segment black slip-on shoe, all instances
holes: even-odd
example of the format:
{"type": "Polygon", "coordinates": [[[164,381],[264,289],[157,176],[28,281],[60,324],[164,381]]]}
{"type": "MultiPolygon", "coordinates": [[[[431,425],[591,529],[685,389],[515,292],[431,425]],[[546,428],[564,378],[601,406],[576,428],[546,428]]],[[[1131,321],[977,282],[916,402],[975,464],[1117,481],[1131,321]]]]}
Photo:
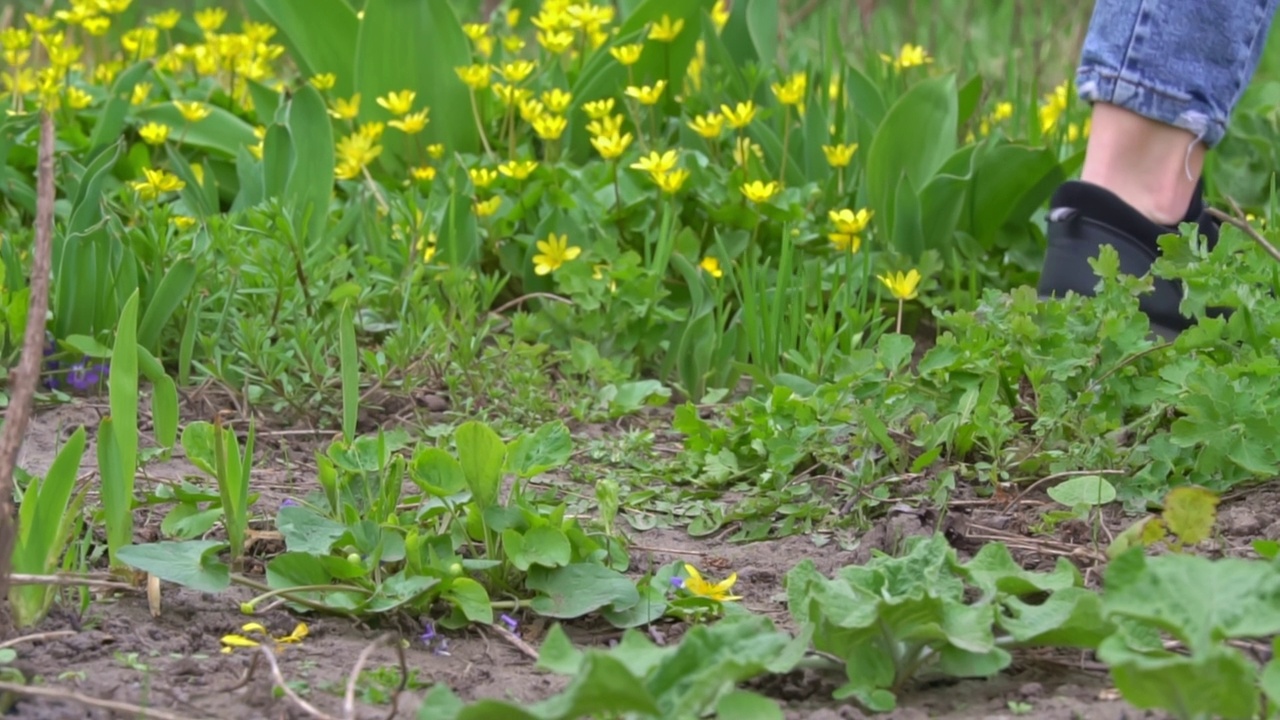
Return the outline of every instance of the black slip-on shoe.
{"type": "MultiPolygon", "coordinates": [[[[1048,246],[1037,293],[1043,298],[1061,297],[1072,291],[1083,296],[1093,296],[1099,280],[1088,260],[1098,257],[1104,244],[1114,247],[1118,255],[1121,273],[1139,277],[1148,274],[1160,251],[1157,241],[1160,236],[1179,232],[1177,228],[1155,223],[1111,192],[1096,185],[1075,181],[1065,183],[1056,191],[1051,201],[1047,225],[1048,246]]],[[[1179,282],[1154,277],[1154,291],[1139,298],[1139,309],[1147,315],[1154,333],[1170,342],[1194,323],[1179,311],[1184,290],[1179,282]]],[[[1184,222],[1196,222],[1211,246],[1217,242],[1218,224],[1204,209],[1200,187],[1195,195],[1184,222]]]]}

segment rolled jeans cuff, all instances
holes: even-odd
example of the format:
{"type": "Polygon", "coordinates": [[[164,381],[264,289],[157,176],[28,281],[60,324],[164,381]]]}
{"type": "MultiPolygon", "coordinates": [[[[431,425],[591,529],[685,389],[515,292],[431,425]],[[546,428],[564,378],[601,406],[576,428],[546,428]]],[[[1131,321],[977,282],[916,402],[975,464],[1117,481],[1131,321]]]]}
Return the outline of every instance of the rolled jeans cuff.
{"type": "Polygon", "coordinates": [[[1138,80],[1114,69],[1097,66],[1081,66],[1076,73],[1077,96],[1090,104],[1101,102],[1117,106],[1148,118],[1186,130],[1194,135],[1207,146],[1214,147],[1225,137],[1229,117],[1225,113],[1183,92],[1156,84],[1147,79],[1138,80]]]}

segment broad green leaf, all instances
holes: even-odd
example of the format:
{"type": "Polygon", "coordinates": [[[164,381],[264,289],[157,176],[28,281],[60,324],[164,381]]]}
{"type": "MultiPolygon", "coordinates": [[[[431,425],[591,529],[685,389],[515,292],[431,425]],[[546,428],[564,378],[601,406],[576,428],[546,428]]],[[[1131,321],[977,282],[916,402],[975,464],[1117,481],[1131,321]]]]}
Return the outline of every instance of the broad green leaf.
{"type": "Polygon", "coordinates": [[[468,481],[461,465],[454,457],[444,450],[434,447],[426,447],[416,453],[410,467],[409,479],[427,494],[442,498],[454,496],[468,489],[468,481]]]}
{"type": "Polygon", "coordinates": [[[1099,506],[1108,504],[1115,501],[1117,495],[1115,487],[1103,477],[1096,475],[1084,475],[1073,477],[1050,488],[1047,492],[1050,498],[1061,504],[1072,508],[1082,506],[1099,506]]]}
{"type": "Polygon", "coordinates": [[[138,354],[137,335],[138,295],[136,290],[124,307],[116,332],[108,381],[111,416],[111,440],[115,446],[115,451],[104,458],[100,450],[99,458],[115,465],[112,474],[103,476],[102,500],[106,517],[108,544],[113,560],[117,551],[131,541],[133,530],[132,505],[135,473],[137,466],[139,433],[138,426],[138,354]]]}
{"type": "Polygon", "coordinates": [[[161,525],[161,532],[166,536],[186,540],[199,538],[209,531],[213,526],[223,515],[223,509],[219,506],[215,506],[202,510],[195,503],[182,503],[175,506],[163,519],[161,525]]]}
{"type": "Polygon", "coordinates": [[[615,609],[611,607],[606,607],[601,610],[601,616],[616,628],[630,628],[644,626],[654,622],[663,617],[668,607],[667,597],[663,591],[649,585],[642,585],[638,588],[639,596],[638,601],[633,605],[624,609],[615,609]]]}
{"type": "Polygon", "coordinates": [[[1095,592],[1081,587],[1071,587],[1055,591],[1041,602],[1025,602],[1014,597],[1003,601],[1003,611],[998,617],[999,626],[1016,641],[1022,644],[1055,647],[1076,647],[1095,650],[1104,639],[1115,631],[1114,625],[1103,619],[1101,597],[1095,592]]]}
{"type": "Polygon", "coordinates": [[[539,650],[538,667],[562,675],[572,676],[577,674],[583,663],[585,656],[583,652],[575,647],[568,637],[560,623],[555,623],[548,632],[539,650]]]}
{"type": "Polygon", "coordinates": [[[339,97],[349,97],[356,89],[353,73],[355,65],[357,30],[360,24],[355,9],[347,0],[251,0],[250,9],[256,9],[281,31],[279,39],[289,50],[289,55],[307,76],[325,73],[334,73],[336,82],[332,91],[339,97]]]}
{"type": "Polygon", "coordinates": [[[529,530],[524,536],[524,554],[530,565],[539,565],[545,567],[557,567],[569,565],[572,555],[572,549],[567,536],[560,529],[547,525],[543,525],[529,530]]]}
{"type": "Polygon", "coordinates": [[[415,110],[430,107],[430,123],[423,132],[413,138],[390,132],[383,137],[385,167],[392,173],[402,174],[420,143],[441,142],[453,153],[473,153],[481,148],[473,114],[469,90],[456,75],[454,68],[471,64],[471,46],[450,3],[413,0],[381,0],[365,6],[362,20],[358,24],[358,39],[355,55],[355,76],[362,99],[360,120],[365,121],[388,121],[392,116],[375,102],[376,97],[405,90],[416,91],[415,110]],[[405,37],[430,38],[431,42],[403,43],[405,37]]]}
{"type": "Polygon", "coordinates": [[[999,593],[1016,596],[1022,596],[1043,591],[1055,591],[1073,587],[1082,584],[1082,578],[1078,569],[1067,559],[1060,557],[1052,572],[1046,573],[1027,571],[1013,558],[1007,546],[1001,543],[990,543],[983,546],[973,558],[958,568],[965,578],[989,594],[999,593]]]}
{"type": "Polygon", "coordinates": [[[276,527],[283,536],[288,551],[323,555],[330,552],[334,543],[346,533],[346,527],[307,508],[299,505],[280,507],[276,520],[276,527]]]}
{"type": "Polygon", "coordinates": [[[359,411],[360,385],[360,366],[355,334],[355,325],[353,303],[349,301],[344,304],[341,313],[339,331],[340,365],[342,396],[342,427],[344,440],[349,445],[355,442],[355,437],[359,411]]]}
{"type": "Polygon", "coordinates": [[[216,479],[217,475],[214,446],[214,425],[206,421],[196,421],[188,424],[184,427],[181,436],[181,443],[187,460],[200,469],[216,479]]]}
{"type": "Polygon", "coordinates": [[[750,691],[738,690],[730,693],[721,698],[716,707],[717,717],[723,720],[782,720],[784,716],[776,701],[750,691]]]}
{"type": "Polygon", "coordinates": [[[531,606],[538,613],[548,617],[566,619],[580,617],[604,607],[616,604],[622,607],[633,607],[639,600],[639,594],[633,582],[617,571],[599,565],[589,564],[577,564],[553,569],[531,567],[525,585],[531,590],[544,593],[533,599],[531,606]]]}
{"type": "Polygon", "coordinates": [[[464,707],[463,701],[443,682],[435,685],[426,693],[417,715],[417,720],[457,720],[464,707]]]}
{"type": "Polygon", "coordinates": [[[293,171],[295,148],[288,128],[279,124],[273,124],[268,127],[263,143],[262,171],[264,195],[267,200],[282,198],[286,185],[293,171]]]}
{"type": "Polygon", "coordinates": [[[1255,682],[1256,667],[1236,649],[1218,645],[1207,646],[1187,656],[1163,651],[1152,654],[1139,653],[1128,648],[1118,635],[1106,639],[1098,651],[1098,657],[1109,665],[1113,681],[1127,703],[1142,709],[1165,709],[1182,718],[1216,718],[1250,720],[1258,715],[1259,695],[1255,682]]]}
{"type": "Polygon", "coordinates": [[[94,152],[119,139],[125,129],[125,119],[131,104],[131,98],[134,87],[148,74],[152,67],[150,60],[134,64],[117,75],[111,86],[107,100],[90,137],[89,145],[90,152],[94,152]]]}
{"type": "Polygon", "coordinates": [[[253,127],[240,118],[217,106],[207,105],[210,115],[196,123],[187,123],[173,104],[169,102],[137,110],[138,118],[145,122],[159,122],[169,125],[178,134],[182,134],[184,145],[193,146],[231,158],[235,158],[241,147],[256,145],[258,141],[253,132],[253,127]]]}
{"type": "MultiPolygon", "coordinates": [[[[603,716],[610,714],[620,716],[635,713],[656,717],[661,716],[659,706],[641,678],[632,675],[620,661],[610,655],[595,651],[588,654],[579,673],[560,694],[529,707],[531,717],[564,719],[603,716]]],[[[459,720],[472,720],[465,710],[459,720]]],[[[502,717],[519,717],[508,715],[502,717]]]]}
{"type": "Polygon", "coordinates": [[[206,540],[176,542],[167,541],[125,546],[118,551],[117,558],[123,563],[158,577],[162,580],[175,583],[199,592],[218,593],[230,586],[229,568],[216,558],[218,551],[226,548],[226,542],[206,540]]]}
{"type": "Polygon", "coordinates": [[[493,430],[483,423],[472,421],[461,425],[455,433],[460,465],[475,500],[482,509],[493,505],[497,500],[507,448],[501,439],[493,430]]]}
{"type": "Polygon", "coordinates": [[[493,611],[488,593],[482,585],[473,579],[465,577],[460,577],[452,580],[448,589],[443,593],[443,599],[455,604],[469,621],[489,625],[493,624],[493,611]]]}
{"type": "Polygon", "coordinates": [[[1166,527],[1185,545],[1195,545],[1207,539],[1211,536],[1217,516],[1217,506],[1220,499],[1211,491],[1202,487],[1184,486],[1172,489],[1166,497],[1162,514],[1166,527]]]}
{"type": "Polygon", "coordinates": [[[182,258],[169,267],[149,301],[138,329],[138,341],[141,346],[153,352],[157,352],[161,333],[178,307],[185,303],[193,286],[196,275],[196,264],[189,259],[182,258]]]}
{"type": "Polygon", "coordinates": [[[573,451],[572,437],[567,427],[560,420],[542,424],[534,433],[522,435],[511,444],[507,458],[507,470],[522,479],[528,479],[564,465],[571,458],[573,451]]]}
{"type": "Polygon", "coordinates": [[[329,217],[329,206],[333,193],[335,158],[332,124],[323,98],[313,86],[307,84],[294,94],[288,107],[288,125],[294,146],[295,160],[285,191],[296,228],[305,228],[304,240],[308,246],[322,239],[329,217]]]}
{"type": "Polygon", "coordinates": [[[743,4],[746,10],[745,17],[747,29],[755,49],[755,53],[763,69],[771,68],[777,61],[778,55],[779,33],[781,28],[779,3],[775,0],[747,0],[743,4]]]}

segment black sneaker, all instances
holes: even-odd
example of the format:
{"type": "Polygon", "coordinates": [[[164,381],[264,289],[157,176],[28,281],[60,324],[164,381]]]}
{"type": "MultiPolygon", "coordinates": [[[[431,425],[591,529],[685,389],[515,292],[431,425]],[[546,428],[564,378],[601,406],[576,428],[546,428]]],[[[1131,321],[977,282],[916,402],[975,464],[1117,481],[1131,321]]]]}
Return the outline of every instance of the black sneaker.
{"type": "MultiPolygon", "coordinates": [[[[1070,291],[1087,296],[1094,296],[1098,278],[1088,260],[1097,257],[1103,245],[1113,245],[1119,257],[1121,273],[1139,277],[1148,274],[1160,251],[1157,240],[1162,235],[1179,232],[1177,228],[1155,223],[1111,192],[1093,184],[1074,181],[1062,184],[1051,199],[1047,227],[1048,247],[1037,291],[1042,298],[1061,297],[1070,291]]],[[[1153,332],[1171,341],[1194,323],[1178,310],[1184,292],[1179,282],[1154,277],[1154,291],[1140,297],[1139,308],[1148,316],[1153,332]]],[[[1206,212],[1202,198],[1203,182],[1198,186],[1183,222],[1195,222],[1211,247],[1217,242],[1219,224],[1206,212]]]]}

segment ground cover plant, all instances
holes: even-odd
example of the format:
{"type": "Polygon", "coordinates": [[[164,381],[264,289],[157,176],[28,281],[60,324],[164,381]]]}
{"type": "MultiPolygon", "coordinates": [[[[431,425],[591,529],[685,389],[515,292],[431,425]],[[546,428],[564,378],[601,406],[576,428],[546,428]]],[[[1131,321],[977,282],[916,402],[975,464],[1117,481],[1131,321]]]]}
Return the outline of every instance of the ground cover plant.
{"type": "MultiPolygon", "coordinates": [[[[1154,340],[1136,302],[1152,279],[1120,276],[1114,252],[1097,257],[1098,296],[1040,302],[1031,288],[1043,249],[1041,214],[1050,192],[1078,169],[1090,127],[1067,79],[1088,10],[1009,2],[530,1],[252,0],[239,4],[75,0],[11,5],[1,13],[0,356],[15,366],[30,328],[41,391],[13,488],[17,509],[0,700],[19,718],[122,713],[155,718],[236,716],[480,718],[948,716],[1120,717],[1138,707],[1178,718],[1277,716],[1277,497],[1277,254],[1272,239],[1275,52],[1271,50],[1208,177],[1226,223],[1212,252],[1189,225],[1165,239],[1154,273],[1182,280],[1199,325],[1172,343],[1154,340]],[[48,316],[43,329],[32,279],[43,227],[52,238],[48,316]],[[965,18],[961,33],[942,32],[942,16],[965,18]]],[[[13,424],[24,372],[13,371],[4,400],[13,424]]]]}

